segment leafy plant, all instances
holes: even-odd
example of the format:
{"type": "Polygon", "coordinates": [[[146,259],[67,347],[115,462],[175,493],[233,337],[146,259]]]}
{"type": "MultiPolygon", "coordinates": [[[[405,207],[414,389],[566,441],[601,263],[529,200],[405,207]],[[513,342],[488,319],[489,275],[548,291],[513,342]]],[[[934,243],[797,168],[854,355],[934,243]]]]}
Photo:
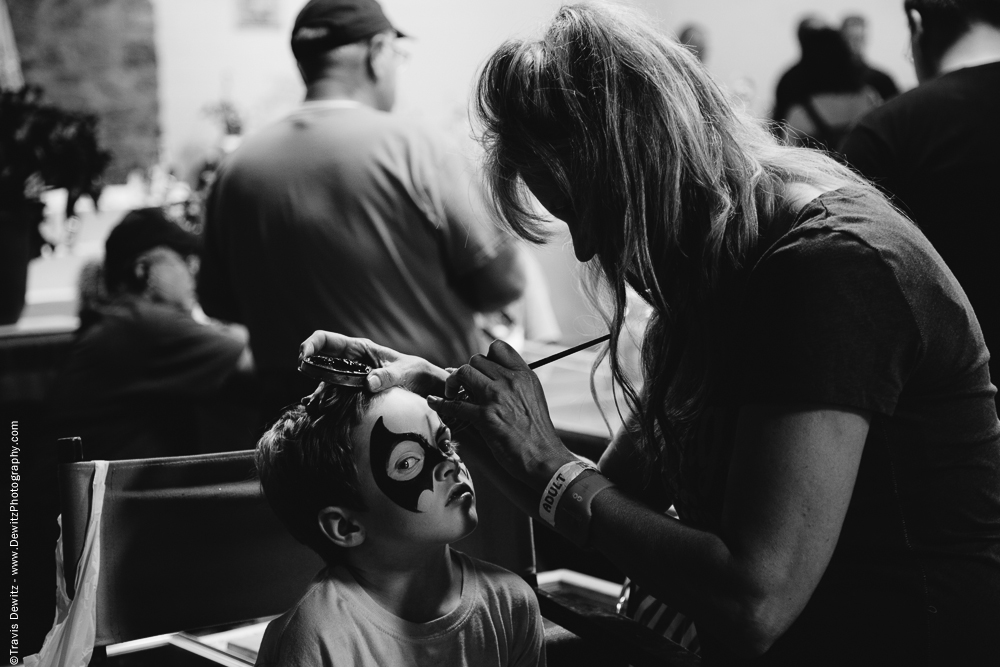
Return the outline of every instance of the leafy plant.
{"type": "Polygon", "coordinates": [[[76,200],[86,193],[96,202],[103,185],[101,179],[112,155],[99,146],[97,139],[97,117],[93,114],[65,110],[42,102],[42,89],[36,86],[25,86],[17,90],[0,91],[0,208],[11,210],[37,208],[42,192],[50,188],[65,188],[68,192],[66,216],[74,215],[76,200]]]}

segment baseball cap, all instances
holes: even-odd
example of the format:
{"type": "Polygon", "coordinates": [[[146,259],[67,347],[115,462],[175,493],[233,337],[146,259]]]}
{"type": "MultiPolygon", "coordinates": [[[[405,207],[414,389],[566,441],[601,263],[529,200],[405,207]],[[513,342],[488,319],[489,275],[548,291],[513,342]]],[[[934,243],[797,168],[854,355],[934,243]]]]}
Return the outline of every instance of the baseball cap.
{"type": "Polygon", "coordinates": [[[201,241],[199,237],[185,230],[167,217],[161,208],[145,208],[131,211],[112,229],[105,242],[104,274],[107,287],[113,288],[127,279],[131,272],[133,263],[142,253],[159,246],[166,246],[185,256],[200,253],[201,241]]]}
{"type": "Polygon", "coordinates": [[[399,38],[407,36],[392,25],[385,16],[377,0],[310,0],[302,9],[296,19],[292,32],[291,45],[295,57],[299,58],[330,50],[334,48],[359,41],[384,31],[393,30],[399,38]]]}

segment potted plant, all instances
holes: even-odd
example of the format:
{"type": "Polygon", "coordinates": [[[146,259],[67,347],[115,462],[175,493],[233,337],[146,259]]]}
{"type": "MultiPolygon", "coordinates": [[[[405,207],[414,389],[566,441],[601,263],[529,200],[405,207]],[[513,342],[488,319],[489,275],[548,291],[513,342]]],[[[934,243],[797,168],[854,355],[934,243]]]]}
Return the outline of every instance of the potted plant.
{"type": "Polygon", "coordinates": [[[85,193],[96,201],[101,188],[101,177],[110,160],[110,154],[98,146],[96,135],[97,118],[92,114],[68,111],[42,103],[42,90],[36,86],[23,86],[19,90],[0,90],[0,324],[15,324],[23,310],[29,260],[39,256],[43,242],[38,228],[45,215],[41,194],[49,188],[65,188],[67,192],[67,218],[74,214],[76,200],[85,193]]]}

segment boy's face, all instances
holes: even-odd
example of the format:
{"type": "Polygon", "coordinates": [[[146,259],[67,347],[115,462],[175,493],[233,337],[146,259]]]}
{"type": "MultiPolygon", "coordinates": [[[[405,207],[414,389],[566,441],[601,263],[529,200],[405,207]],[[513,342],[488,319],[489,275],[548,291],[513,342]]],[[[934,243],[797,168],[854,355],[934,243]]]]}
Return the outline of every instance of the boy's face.
{"type": "Polygon", "coordinates": [[[394,541],[447,544],[458,540],[472,532],[478,522],[473,484],[469,471],[452,448],[449,431],[421,397],[402,389],[394,388],[385,392],[373,405],[352,435],[362,494],[368,508],[365,524],[369,536],[376,539],[383,536],[394,541]]]}

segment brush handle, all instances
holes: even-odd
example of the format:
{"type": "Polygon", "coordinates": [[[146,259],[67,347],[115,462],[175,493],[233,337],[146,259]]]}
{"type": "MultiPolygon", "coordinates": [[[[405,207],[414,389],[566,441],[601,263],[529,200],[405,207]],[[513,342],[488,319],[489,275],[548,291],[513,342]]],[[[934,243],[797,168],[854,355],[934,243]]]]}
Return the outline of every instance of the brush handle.
{"type": "Polygon", "coordinates": [[[599,337],[578,345],[533,362],[529,364],[529,368],[533,370],[595,345],[610,339],[610,333],[599,337]]]}

